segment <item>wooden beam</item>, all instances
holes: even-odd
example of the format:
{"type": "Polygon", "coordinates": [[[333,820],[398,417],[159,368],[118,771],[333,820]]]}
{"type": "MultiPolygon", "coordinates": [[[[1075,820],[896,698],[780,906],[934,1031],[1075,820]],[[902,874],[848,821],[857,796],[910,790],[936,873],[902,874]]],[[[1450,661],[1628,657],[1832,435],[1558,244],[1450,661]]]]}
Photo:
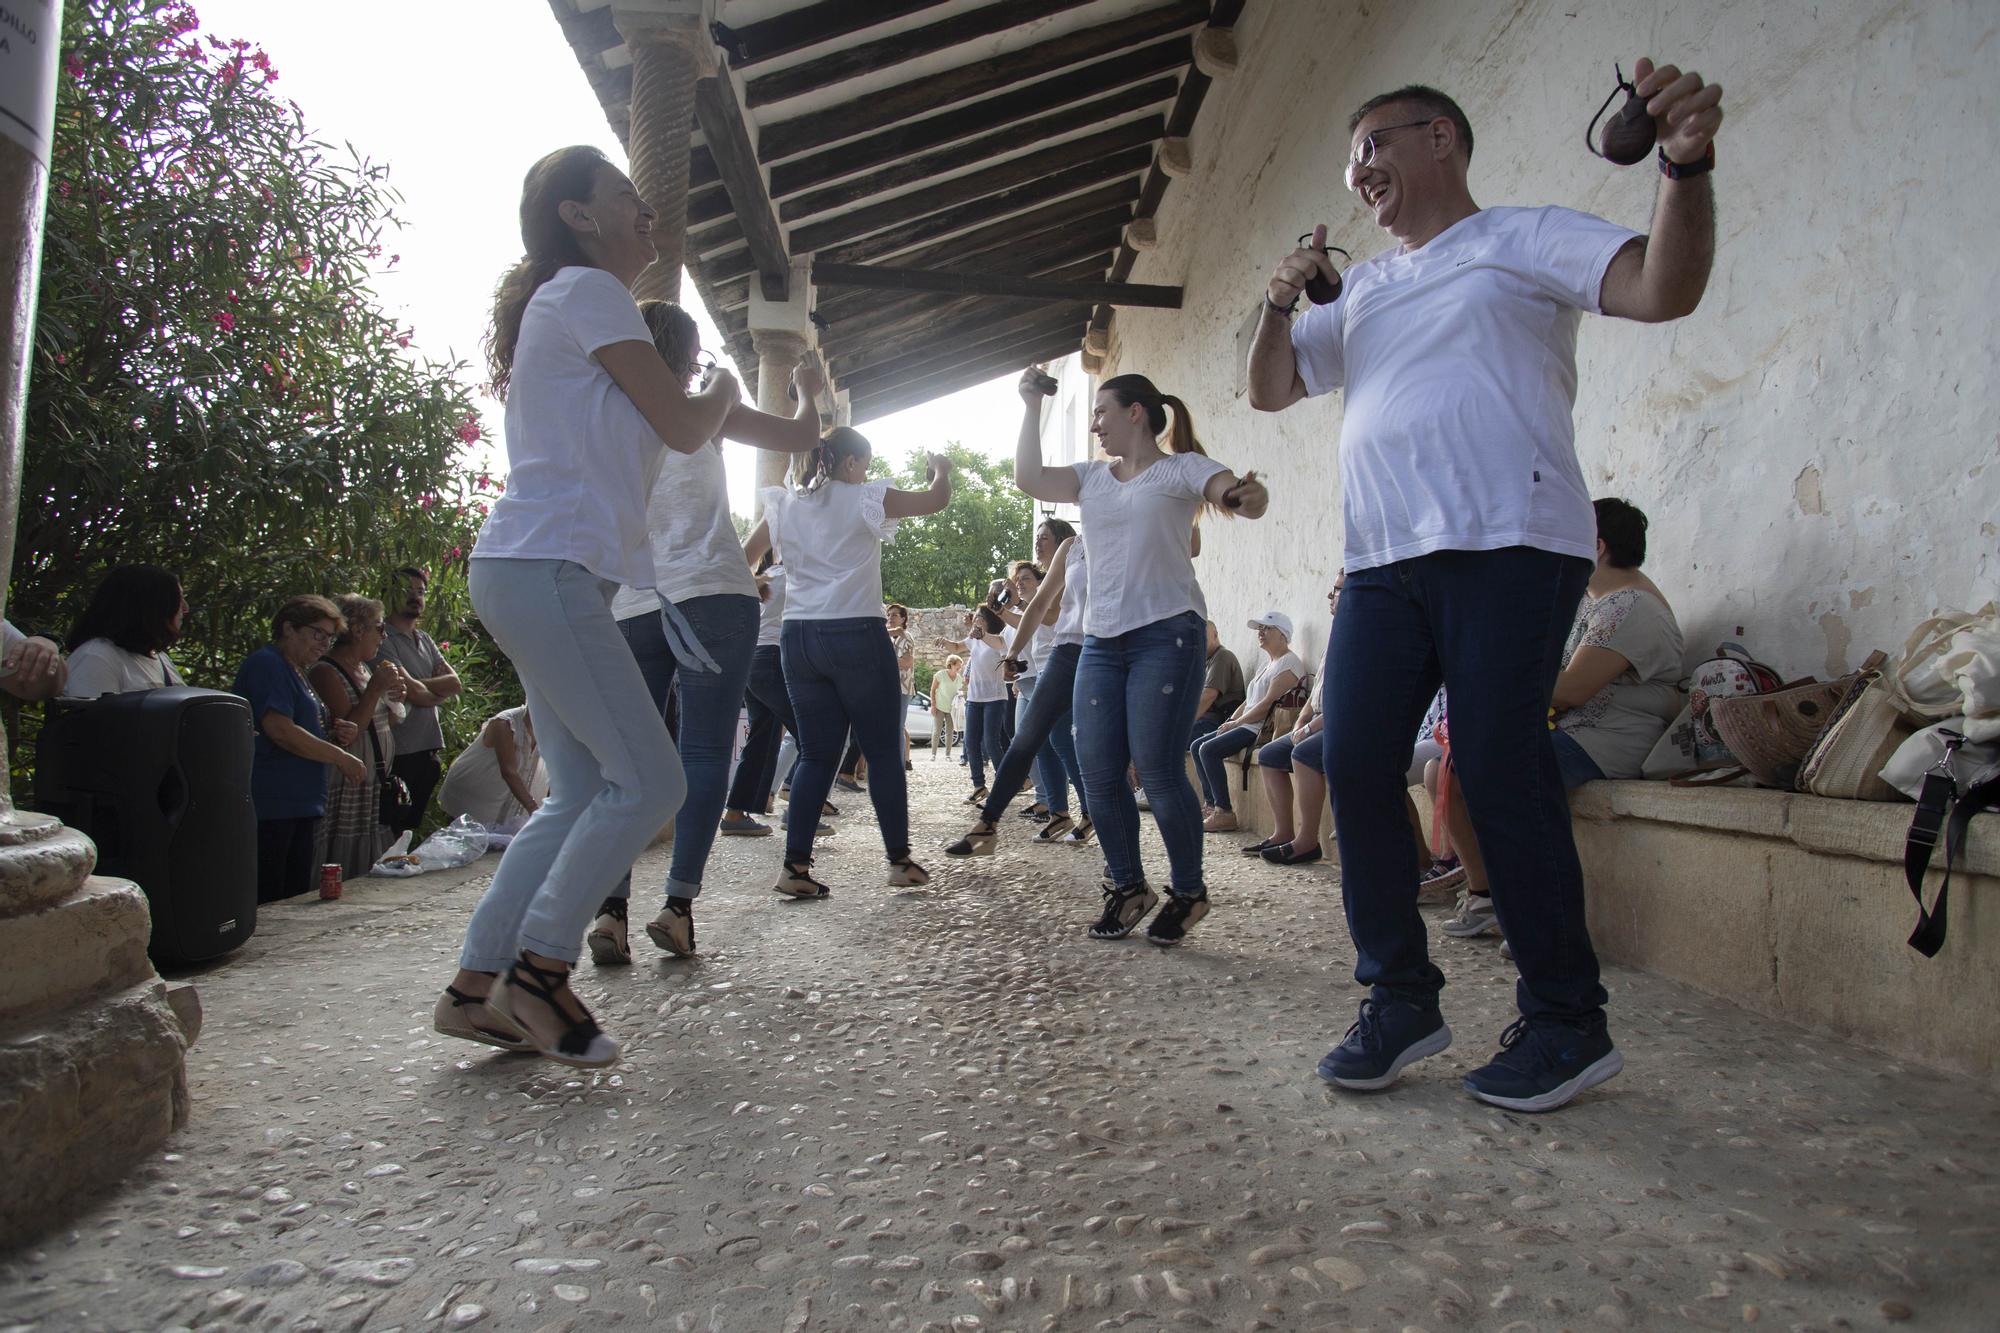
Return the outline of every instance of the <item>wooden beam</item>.
{"type": "MultiPolygon", "coordinates": [[[[953,153],[937,153],[786,200],[779,205],[780,221],[788,223],[839,209],[917,182],[931,181],[914,193],[934,206],[913,211],[908,207],[913,195],[900,196],[842,215],[848,219],[873,213],[895,222],[1049,174],[1075,164],[1155,141],[1164,128],[1164,117],[1157,114],[1113,126],[948,179],[935,179],[973,165],[977,159],[966,160],[953,153]]],[[[1016,150],[1033,139],[1015,139],[1011,147],[1016,150]]]]}
{"type": "Polygon", "coordinates": [[[813,264],[814,282],[821,287],[854,286],[894,290],[928,291],[1060,302],[1089,301],[1150,308],[1179,309],[1182,302],[1182,288],[1175,286],[1117,283],[1068,282],[1008,275],[942,271],[885,266],[813,264]]]}
{"type": "MultiPolygon", "coordinates": [[[[1056,176],[1072,168],[1095,167],[1099,173],[1085,184],[1145,169],[1151,158],[1151,148],[1159,118],[1137,121],[905,192],[875,204],[856,207],[820,222],[792,227],[793,246],[801,253],[814,252],[965,203],[994,196],[1013,187],[1056,176]]],[[[780,212],[786,222],[803,215],[780,212]]]]}
{"type": "MultiPolygon", "coordinates": [[[[942,337],[952,336],[940,330],[958,331],[953,343],[970,343],[1013,334],[1050,320],[1050,308],[1036,303],[1019,306],[994,302],[985,298],[964,298],[970,308],[961,315],[944,316],[928,328],[906,333],[895,339],[872,338],[846,352],[837,352],[822,341],[829,367],[845,388],[848,376],[888,364],[906,361],[912,363],[935,352],[942,337]]],[[[1090,309],[1084,308],[1083,317],[1087,320],[1090,309]]]]}
{"type": "Polygon", "coordinates": [[[871,366],[850,368],[841,372],[840,385],[856,395],[881,392],[893,383],[922,377],[990,355],[1001,348],[1010,348],[1027,341],[1041,342],[1051,335],[1067,333],[1076,338],[1087,325],[1092,308],[1085,304],[988,323],[977,322],[964,326],[957,338],[942,333],[929,347],[877,362],[871,366]]]}
{"type": "Polygon", "coordinates": [[[785,300],[789,290],[790,262],[734,90],[726,64],[717,75],[696,82],[696,116],[737,220],[741,226],[761,281],[761,290],[768,300],[785,300]]]}
{"type": "MultiPolygon", "coordinates": [[[[1007,318],[1031,311],[1038,303],[987,297],[943,297],[930,295],[899,302],[896,312],[874,314],[821,330],[822,345],[835,349],[900,339],[919,330],[934,332],[937,324],[975,318],[1007,318]]],[[[1050,280],[1069,281],[1101,279],[1110,260],[1109,251],[1036,275],[1050,280]]]]}
{"type": "Polygon", "coordinates": [[[1080,194],[1069,195],[963,232],[929,217],[857,242],[816,252],[826,262],[862,262],[894,256],[907,258],[907,262],[931,265],[937,254],[948,247],[961,254],[974,254],[997,248],[1112,207],[1125,205],[1129,217],[1129,204],[1139,196],[1140,183],[1137,177],[1127,176],[1080,194]]]}
{"type": "MultiPolygon", "coordinates": [[[[772,197],[782,198],[915,153],[936,149],[900,170],[914,170],[911,180],[939,174],[1020,149],[1021,145],[1105,123],[1174,98],[1179,84],[1171,77],[1149,79],[1100,98],[1039,116],[1043,103],[1054,97],[1075,101],[1061,90],[1045,91],[1068,76],[1027,89],[1033,100],[1008,96],[992,98],[960,111],[901,125],[881,133],[768,168],[772,197]],[[983,131],[994,131],[967,142],[952,142],[983,131]]],[[[1170,51],[1157,56],[1170,67],[1186,62],[1169,60],[1170,51]]],[[[1118,61],[1088,67],[1094,72],[1118,61]]]]}
{"type": "Polygon", "coordinates": [[[1043,340],[1001,349],[985,357],[902,384],[884,386],[879,393],[850,400],[855,422],[869,421],[983,382],[1011,370],[1017,370],[1031,363],[1052,360],[1077,349],[1078,335],[1066,331],[1043,340]]]}
{"type": "Polygon", "coordinates": [[[1088,0],[1007,0],[883,38],[847,46],[776,72],[745,80],[745,105],[754,108],[801,95],[983,37],[990,36],[1092,2],[1088,0]]]}
{"type": "MultiPolygon", "coordinates": [[[[899,260],[904,266],[1029,274],[1038,273],[1114,249],[1122,235],[1123,206],[1070,226],[1042,232],[1000,250],[967,255],[953,252],[950,243],[899,260]]],[[[884,308],[880,293],[856,289],[818,299],[815,312],[831,324],[884,308]]]]}
{"type": "MultiPolygon", "coordinates": [[[[1208,18],[1207,0],[1178,0],[1119,20],[1070,33],[988,60],[972,62],[934,77],[917,79],[867,94],[841,104],[764,126],[760,135],[759,156],[767,162],[794,155],[1029,81],[1086,61],[1126,52],[1131,47],[1199,25],[1208,18]]],[[[1089,88],[1084,95],[1103,91],[1103,85],[1089,88]]],[[[1191,40],[1184,38],[1187,52],[1191,61],[1191,40]]]]}
{"type": "Polygon", "coordinates": [[[567,13],[558,8],[555,14],[564,36],[580,61],[623,46],[626,40],[616,27],[611,8],[604,8],[567,13]]]}
{"type": "MultiPolygon", "coordinates": [[[[1146,147],[1135,147],[947,208],[926,211],[902,224],[908,227],[926,223],[937,229],[922,240],[938,239],[1118,178],[1135,175],[1144,170],[1151,155],[1146,147]]],[[[852,223],[841,217],[793,229],[792,248],[798,254],[813,253],[887,229],[879,215],[852,223]]],[[[918,200],[903,209],[921,206],[921,191],[918,200]]]]}
{"type": "Polygon", "coordinates": [[[738,69],[816,45],[943,4],[948,0],[824,0],[758,22],[732,27],[717,23],[710,25],[713,38],[730,56],[731,64],[738,69]]]}
{"type": "Polygon", "coordinates": [[[716,221],[733,213],[733,204],[726,189],[719,184],[690,190],[687,207],[687,222],[690,230],[716,221]]]}
{"type": "MultiPolygon", "coordinates": [[[[1167,137],[1184,139],[1191,133],[1212,80],[1191,63],[1167,122],[1167,137]]],[[[1169,175],[1157,161],[1148,172],[1134,215],[1135,219],[1152,218],[1157,212],[1169,182],[1169,175]]],[[[1215,28],[1232,28],[1242,10],[1244,0],[1217,0],[1208,25],[1215,28]]],[[[1129,277],[1137,259],[1138,251],[1128,243],[1121,246],[1112,266],[1111,280],[1122,281],[1129,277]]],[[[1107,330],[1113,312],[1108,305],[1099,307],[1091,321],[1092,330],[1107,330]]]]}

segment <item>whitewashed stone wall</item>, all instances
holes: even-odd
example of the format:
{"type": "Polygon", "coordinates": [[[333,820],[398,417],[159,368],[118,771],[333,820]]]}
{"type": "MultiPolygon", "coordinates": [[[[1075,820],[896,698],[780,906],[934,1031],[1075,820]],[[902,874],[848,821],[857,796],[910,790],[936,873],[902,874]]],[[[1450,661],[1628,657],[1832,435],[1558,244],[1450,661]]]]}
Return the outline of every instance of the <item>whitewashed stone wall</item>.
{"type": "Polygon", "coordinates": [[[1692,658],[1743,627],[1754,650],[1789,673],[1835,674],[1876,646],[1894,651],[1908,628],[1937,606],[1981,604],[2000,580],[2000,410],[1995,390],[2000,278],[1994,242],[2000,193],[2000,83],[1992,75],[2000,8],[1990,2],[1839,0],[1815,5],[1693,0],[1680,6],[1423,1],[1391,6],[1258,0],[1238,25],[1242,70],[1210,92],[1195,135],[1196,173],[1167,192],[1157,250],[1140,258],[1133,280],[1185,285],[1183,311],[1121,310],[1106,374],[1139,369],[1188,402],[1211,453],[1268,476],[1275,503],[1261,524],[1211,523],[1200,567],[1216,619],[1227,627],[1273,600],[1299,620],[1309,661],[1324,647],[1323,589],[1339,559],[1338,396],[1304,403],[1277,417],[1253,413],[1241,393],[1242,331],[1274,262],[1317,220],[1359,258],[1390,245],[1341,184],[1350,110],[1370,95],[1410,81],[1432,82],[1460,99],[1476,128],[1472,192],[1483,205],[1563,203],[1645,230],[1658,177],[1651,166],[1614,170],[1583,152],[1583,126],[1611,84],[1611,63],[1645,54],[1683,64],[1724,85],[1727,119],[1718,142],[1718,259],[1709,292],[1695,316],[1658,328],[1587,316],[1579,345],[1578,449],[1594,493],[1629,497],[1652,517],[1650,572],[1676,605],[1692,658]]]}

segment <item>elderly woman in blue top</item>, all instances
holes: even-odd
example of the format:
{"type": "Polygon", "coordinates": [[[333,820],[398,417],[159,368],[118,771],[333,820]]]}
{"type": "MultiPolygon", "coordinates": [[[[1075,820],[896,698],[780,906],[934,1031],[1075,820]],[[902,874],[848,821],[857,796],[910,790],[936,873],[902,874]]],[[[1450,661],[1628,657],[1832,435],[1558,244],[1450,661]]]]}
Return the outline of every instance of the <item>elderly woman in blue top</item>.
{"type": "Polygon", "coordinates": [[[690,395],[683,374],[663,360],[629,288],[658,257],[650,231],[655,215],[626,176],[591,147],[572,147],[547,155],[528,172],[519,209],[526,255],[498,286],[488,347],[495,386],[504,396],[510,484],[487,518],[470,560],[473,607],[520,676],[550,776],[550,795],[511,843],[468,928],[457,975],[438,1002],[433,1025],[442,1033],[588,1067],[610,1064],[619,1054],[568,985],[594,909],[681,803],[686,785],[673,743],[609,608],[618,586],[655,587],[645,503],[667,448],[691,454],[717,433],[738,397],[735,379],[720,371],[708,391],[690,395]]]}
{"type": "Polygon", "coordinates": [[[346,628],[337,606],[323,596],[303,595],[288,600],[273,617],[272,642],[252,653],[238,670],[231,691],[249,701],[256,732],[253,754],[252,795],[258,821],[258,890],[260,903],[295,896],[313,888],[316,830],[326,808],[329,765],[351,784],[365,782],[369,771],[359,758],[342,747],[358,734],[354,723],[330,720],[304,674],[346,628]]]}

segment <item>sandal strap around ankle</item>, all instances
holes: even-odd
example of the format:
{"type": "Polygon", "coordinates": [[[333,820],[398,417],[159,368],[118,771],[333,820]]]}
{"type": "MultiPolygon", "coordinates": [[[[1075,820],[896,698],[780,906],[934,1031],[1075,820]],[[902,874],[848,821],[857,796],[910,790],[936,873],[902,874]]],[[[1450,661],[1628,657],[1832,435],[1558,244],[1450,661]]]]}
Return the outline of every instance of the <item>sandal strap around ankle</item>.
{"type": "Polygon", "coordinates": [[[542,1001],[558,1021],[564,1025],[564,1032],[555,1045],[556,1050],[566,1055],[581,1056],[587,1054],[592,1042],[603,1032],[588,1013],[581,1019],[571,1019],[556,1001],[555,993],[568,985],[568,971],[557,972],[542,968],[521,957],[516,959],[509,972],[509,985],[542,1001]]]}

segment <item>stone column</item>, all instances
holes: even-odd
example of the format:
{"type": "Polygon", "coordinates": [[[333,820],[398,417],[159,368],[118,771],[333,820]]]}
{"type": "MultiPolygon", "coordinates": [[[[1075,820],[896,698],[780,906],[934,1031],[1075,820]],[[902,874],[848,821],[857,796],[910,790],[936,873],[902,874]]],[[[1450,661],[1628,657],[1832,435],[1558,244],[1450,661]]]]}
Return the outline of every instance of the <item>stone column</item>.
{"type": "MultiPolygon", "coordinates": [[[[809,262],[795,259],[790,270],[787,300],[776,301],[765,298],[756,282],[751,284],[747,321],[759,361],[757,406],[763,411],[790,417],[796,410],[796,402],[787,394],[791,375],[814,343],[814,329],[810,316],[813,300],[809,262]]],[[[783,484],[792,460],[788,456],[761,450],[757,456],[757,485],[760,497],[763,487],[783,484]]],[[[761,502],[753,505],[753,521],[761,509],[761,502]]],[[[829,385],[817,406],[824,408],[829,385]]]]}
{"type": "MultiPolygon", "coordinates": [[[[792,416],[796,410],[796,402],[788,396],[790,377],[803,358],[808,343],[802,335],[788,330],[752,328],[752,341],[758,357],[758,388],[757,405],[760,410],[782,416],[792,416]]],[[[794,456],[760,449],[756,455],[756,477],[757,495],[753,503],[753,521],[761,512],[761,495],[764,487],[783,485],[794,456]]]]}
{"type": "Polygon", "coordinates": [[[685,263],[690,144],[694,123],[696,81],[717,73],[716,51],[708,34],[708,7],[699,0],[624,0],[613,9],[614,24],[625,39],[633,71],[628,145],[632,178],[640,194],[658,214],[653,231],[659,259],[641,275],[633,290],[637,298],[679,301],[681,272],[685,263]]]}
{"type": "MultiPolygon", "coordinates": [[[[0,1209],[0,1250],[32,1237],[84,1204],[162,1142],[188,1115],[184,1054],[198,1026],[198,1008],[190,987],[171,999],[147,958],[150,924],[146,898],[134,884],[91,876],[96,848],[53,818],[15,809],[5,764],[0,764],[0,938],[7,940],[8,965],[0,971],[0,1209]]],[[[46,192],[62,6],[55,2],[11,33],[0,96],[8,128],[0,139],[0,613],[11,572],[46,192]]]]}

